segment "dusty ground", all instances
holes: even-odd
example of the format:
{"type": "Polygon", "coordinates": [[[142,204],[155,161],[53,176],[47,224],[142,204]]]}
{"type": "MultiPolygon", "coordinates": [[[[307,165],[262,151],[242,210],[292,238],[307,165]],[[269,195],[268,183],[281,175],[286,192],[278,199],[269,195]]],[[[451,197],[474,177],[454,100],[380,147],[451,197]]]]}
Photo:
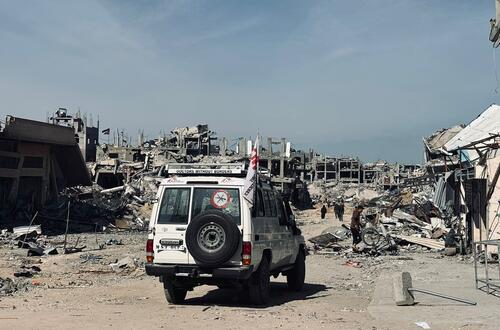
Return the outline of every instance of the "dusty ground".
{"type": "MultiPolygon", "coordinates": [[[[427,322],[432,329],[500,329],[500,299],[474,289],[473,268],[470,260],[457,257],[444,257],[438,253],[425,252],[413,253],[404,252],[399,256],[368,257],[335,255],[331,256],[311,255],[307,257],[307,284],[303,293],[289,293],[282,277],[272,281],[272,302],[265,308],[250,306],[237,292],[204,286],[189,292],[185,306],[171,306],[166,303],[160,283],[154,278],[145,276],[142,266],[145,234],[113,233],[96,235],[70,235],[71,242],[75,242],[78,236],[87,249],[81,253],[43,257],[25,257],[26,250],[4,245],[0,250],[0,278],[12,277],[13,271],[22,265],[38,265],[42,271],[26,281],[28,289],[0,298],[0,329],[79,329],[118,328],[122,329],[153,328],[179,329],[218,328],[243,329],[252,327],[298,329],[306,328],[365,329],[419,329],[414,322],[427,322]],[[404,270],[410,270],[416,286],[478,301],[478,306],[468,306],[436,298],[418,295],[419,304],[411,307],[396,307],[392,299],[392,276],[404,270]],[[128,256],[136,260],[118,273],[112,270],[109,264],[128,256]],[[125,245],[110,245],[101,251],[97,245],[111,238],[122,240],[125,245]],[[348,259],[360,262],[360,268],[345,265],[348,259]],[[88,254],[100,257],[92,259],[88,254]]],[[[319,233],[326,227],[340,224],[330,219],[321,223],[318,211],[309,211],[298,215],[307,222],[302,228],[306,238],[319,233]]],[[[52,241],[61,241],[62,237],[54,237],[52,241]]]]}

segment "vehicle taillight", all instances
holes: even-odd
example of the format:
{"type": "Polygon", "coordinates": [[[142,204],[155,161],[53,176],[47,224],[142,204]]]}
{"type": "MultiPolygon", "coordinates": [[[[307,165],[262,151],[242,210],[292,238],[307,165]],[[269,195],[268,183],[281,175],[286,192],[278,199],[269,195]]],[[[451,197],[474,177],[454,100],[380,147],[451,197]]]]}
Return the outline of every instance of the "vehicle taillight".
{"type": "Polygon", "coordinates": [[[251,242],[243,242],[242,247],[242,264],[245,265],[250,265],[251,263],[251,255],[252,247],[251,242]]]}
{"type": "Polygon", "coordinates": [[[153,240],[152,239],[148,239],[146,245],[146,259],[149,263],[153,262],[154,258],[153,244],[153,240]]]}

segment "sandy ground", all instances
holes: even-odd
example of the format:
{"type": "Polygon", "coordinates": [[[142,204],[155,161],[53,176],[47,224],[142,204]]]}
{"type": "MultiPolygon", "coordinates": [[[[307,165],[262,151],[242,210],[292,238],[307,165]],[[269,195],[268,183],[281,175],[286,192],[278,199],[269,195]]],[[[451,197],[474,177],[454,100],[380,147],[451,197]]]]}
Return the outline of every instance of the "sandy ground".
{"type": "MultiPolygon", "coordinates": [[[[269,306],[259,308],[249,305],[239,292],[207,286],[199,287],[188,293],[186,304],[178,306],[167,305],[161,285],[156,278],[146,276],[141,266],[144,258],[144,234],[98,234],[97,241],[101,243],[110,238],[122,239],[125,245],[113,245],[98,251],[94,235],[80,235],[80,243],[89,246],[85,252],[75,254],[25,258],[25,250],[5,246],[0,249],[0,277],[12,276],[13,270],[21,265],[38,265],[43,271],[28,280],[31,284],[27,290],[0,297],[0,329],[96,329],[109,328],[132,329],[143,328],[188,329],[244,329],[258,327],[262,328],[311,329],[419,329],[414,322],[427,322],[432,329],[500,329],[500,298],[489,296],[474,287],[472,262],[458,257],[444,257],[437,252],[403,253],[399,256],[365,257],[347,255],[351,260],[360,262],[359,268],[346,265],[347,258],[343,255],[308,255],[306,285],[302,293],[289,293],[283,277],[272,280],[272,299],[269,306]],[[415,286],[478,301],[478,306],[469,306],[424,295],[416,295],[419,304],[409,307],[396,307],[392,298],[392,276],[404,270],[411,272],[415,286]],[[108,265],[126,256],[136,259],[137,269],[134,265],[116,274],[108,265]],[[89,253],[102,259],[85,261],[89,253]]],[[[299,215],[301,220],[307,219],[308,224],[302,227],[306,238],[319,233],[327,227],[340,224],[331,220],[331,212],[327,221],[320,221],[318,211],[307,211],[299,215]]],[[[69,237],[74,243],[76,234],[69,237]]]]}

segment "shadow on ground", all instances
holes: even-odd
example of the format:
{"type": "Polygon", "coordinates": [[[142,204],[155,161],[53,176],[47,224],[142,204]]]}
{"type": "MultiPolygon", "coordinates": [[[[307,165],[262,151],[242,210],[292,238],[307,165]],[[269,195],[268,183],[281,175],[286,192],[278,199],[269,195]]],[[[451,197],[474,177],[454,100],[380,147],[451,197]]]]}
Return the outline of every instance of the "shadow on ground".
{"type": "Polygon", "coordinates": [[[300,292],[294,292],[289,290],[286,283],[271,283],[271,298],[268,304],[264,306],[257,306],[253,305],[249,302],[248,297],[244,290],[232,289],[220,289],[215,287],[202,297],[189,298],[189,291],[184,305],[211,306],[242,307],[263,308],[282,305],[288,302],[294,301],[315,299],[331,295],[326,292],[329,288],[324,285],[318,284],[304,284],[304,289],[300,292]]]}

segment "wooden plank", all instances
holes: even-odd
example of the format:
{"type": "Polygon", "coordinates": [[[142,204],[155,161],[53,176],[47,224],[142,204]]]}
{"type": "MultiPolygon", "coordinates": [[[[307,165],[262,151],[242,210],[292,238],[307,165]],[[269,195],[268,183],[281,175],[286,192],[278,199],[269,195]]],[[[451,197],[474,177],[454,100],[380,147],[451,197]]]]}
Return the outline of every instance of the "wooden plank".
{"type": "Polygon", "coordinates": [[[432,239],[415,237],[402,235],[390,235],[392,236],[399,239],[412,243],[426,247],[433,249],[444,249],[445,247],[444,242],[438,241],[432,239]]]}

